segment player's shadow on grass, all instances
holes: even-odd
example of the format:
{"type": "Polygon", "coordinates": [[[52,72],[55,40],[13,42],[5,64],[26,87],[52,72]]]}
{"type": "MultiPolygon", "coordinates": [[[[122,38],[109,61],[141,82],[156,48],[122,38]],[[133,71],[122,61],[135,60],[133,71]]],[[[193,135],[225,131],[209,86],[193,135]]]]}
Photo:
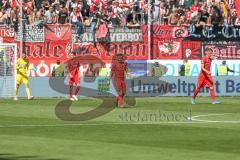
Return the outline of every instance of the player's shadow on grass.
{"type": "Polygon", "coordinates": [[[4,153],[0,153],[0,160],[63,160],[65,159],[53,158],[42,158],[39,156],[20,156],[12,154],[5,153],[4,155],[4,153]]]}
{"type": "MultiPolygon", "coordinates": [[[[71,107],[73,102],[69,100],[63,100],[56,105],[55,109],[55,113],[58,118],[65,121],[86,121],[94,119],[104,115],[110,112],[116,108],[116,103],[117,103],[115,94],[109,90],[107,96],[99,96],[99,88],[91,88],[90,86],[96,81],[96,77],[92,78],[86,78],[85,76],[84,81],[89,83],[82,86],[78,95],[85,96],[83,97],[88,97],[100,99],[102,103],[98,105],[92,110],[81,113],[75,113],[71,112],[71,107]]],[[[167,94],[171,89],[171,84],[159,78],[164,75],[167,71],[166,67],[157,63],[154,67],[149,64],[146,65],[152,68],[157,67],[161,74],[153,76],[142,75],[138,77],[127,78],[125,81],[127,87],[126,90],[125,101],[128,106],[136,106],[136,97],[155,97],[167,94]]],[[[49,82],[49,86],[55,91],[62,94],[69,94],[69,85],[64,84],[66,77],[50,77],[49,82]]],[[[102,60],[94,56],[90,55],[86,56],[79,56],[69,60],[69,61],[64,63],[67,64],[71,61],[77,61],[82,64],[103,64],[102,60]]],[[[115,91],[117,86],[114,86],[115,91]]],[[[145,72],[151,72],[151,70],[145,72]]],[[[73,87],[75,90],[77,88],[73,87]]]]}

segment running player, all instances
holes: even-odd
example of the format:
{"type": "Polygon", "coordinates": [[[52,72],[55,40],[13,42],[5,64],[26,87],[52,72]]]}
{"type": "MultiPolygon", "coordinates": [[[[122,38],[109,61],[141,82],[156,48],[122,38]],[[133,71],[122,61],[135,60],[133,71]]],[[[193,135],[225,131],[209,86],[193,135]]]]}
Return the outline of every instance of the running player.
{"type": "Polygon", "coordinates": [[[69,89],[70,100],[72,101],[76,101],[78,100],[77,95],[80,89],[80,78],[79,73],[80,63],[76,58],[76,53],[71,52],[69,56],[70,56],[71,60],[70,59],[67,63],[67,73],[68,77],[69,89]],[[76,89],[75,90],[73,95],[73,90],[74,84],[76,85],[76,89]]]}
{"type": "Polygon", "coordinates": [[[209,48],[207,48],[205,52],[206,54],[207,55],[202,58],[201,67],[201,71],[199,76],[198,81],[197,87],[192,98],[192,104],[196,104],[196,103],[195,99],[197,95],[202,87],[205,87],[210,89],[210,94],[212,102],[212,104],[219,104],[220,102],[215,100],[214,86],[213,79],[211,75],[210,69],[212,60],[212,50],[209,48]]]}
{"type": "Polygon", "coordinates": [[[123,54],[117,54],[116,56],[116,60],[113,59],[111,71],[111,76],[113,83],[118,95],[117,98],[117,104],[119,104],[122,109],[124,107],[123,102],[123,98],[126,93],[126,86],[125,79],[125,75],[127,71],[127,65],[125,61],[125,58],[123,54]]]}
{"type": "Polygon", "coordinates": [[[18,100],[18,97],[17,96],[19,88],[22,83],[24,84],[25,88],[28,98],[28,100],[32,100],[33,98],[33,96],[31,96],[30,90],[29,88],[27,72],[29,68],[29,61],[28,61],[26,53],[23,53],[21,59],[20,57],[17,61],[16,70],[17,70],[16,83],[16,87],[14,93],[14,100],[18,100]]]}

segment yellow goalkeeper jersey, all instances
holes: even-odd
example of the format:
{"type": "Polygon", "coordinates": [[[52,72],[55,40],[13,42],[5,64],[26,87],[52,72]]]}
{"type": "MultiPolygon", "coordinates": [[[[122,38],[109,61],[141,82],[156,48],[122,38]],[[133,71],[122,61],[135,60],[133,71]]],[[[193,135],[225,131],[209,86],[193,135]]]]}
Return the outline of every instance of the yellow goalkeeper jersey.
{"type": "Polygon", "coordinates": [[[19,58],[17,61],[17,65],[16,70],[17,68],[17,74],[21,74],[22,75],[27,76],[28,64],[28,60],[22,59],[24,58],[19,58]]]}

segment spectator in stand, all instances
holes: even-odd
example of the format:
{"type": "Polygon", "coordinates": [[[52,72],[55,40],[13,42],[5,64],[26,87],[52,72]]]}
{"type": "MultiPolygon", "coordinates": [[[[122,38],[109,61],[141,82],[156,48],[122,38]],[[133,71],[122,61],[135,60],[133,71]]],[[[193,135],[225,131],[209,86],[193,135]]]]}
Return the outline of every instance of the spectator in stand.
{"type": "Polygon", "coordinates": [[[35,19],[35,13],[37,12],[37,8],[36,10],[35,8],[33,12],[32,10],[28,16],[28,19],[29,25],[34,25],[35,19]]]}
{"type": "Polygon", "coordinates": [[[11,11],[10,16],[10,24],[14,29],[16,31],[18,30],[18,26],[19,18],[18,20],[19,15],[19,11],[20,12],[18,7],[14,7],[11,11]]]}
{"type": "Polygon", "coordinates": [[[237,14],[235,9],[231,10],[230,8],[229,15],[229,24],[233,26],[234,26],[237,19],[237,14]]]}
{"type": "Polygon", "coordinates": [[[52,6],[48,7],[50,8],[45,12],[45,23],[49,24],[53,24],[56,20],[55,21],[56,16],[52,6]]]}
{"type": "Polygon", "coordinates": [[[184,16],[183,16],[181,16],[177,24],[179,26],[185,25],[185,21],[186,23],[185,18],[184,16]]]}
{"type": "Polygon", "coordinates": [[[35,21],[36,23],[40,23],[40,22],[44,21],[44,16],[43,12],[44,12],[41,8],[40,10],[36,12],[35,21]]]}
{"type": "Polygon", "coordinates": [[[190,8],[191,14],[191,19],[194,21],[196,21],[197,17],[199,14],[200,7],[199,6],[198,1],[195,1],[193,5],[192,4],[190,8]]]}
{"type": "Polygon", "coordinates": [[[102,10],[107,8],[104,8],[107,6],[105,6],[107,2],[103,0],[92,0],[93,2],[91,3],[94,3],[94,7],[98,8],[100,12],[104,11],[102,10]]]}
{"type": "Polygon", "coordinates": [[[60,10],[57,16],[57,23],[60,24],[66,24],[68,21],[68,12],[66,7],[64,7],[61,3],[60,8],[60,10]]]}
{"type": "Polygon", "coordinates": [[[208,12],[207,13],[207,8],[204,8],[204,9],[200,11],[200,16],[199,20],[197,24],[199,26],[204,26],[208,24],[209,24],[209,18],[210,16],[208,12]]]}
{"type": "Polygon", "coordinates": [[[141,20],[142,24],[147,23],[147,5],[146,0],[140,0],[139,4],[140,3],[141,18],[141,20]]]}
{"type": "Polygon", "coordinates": [[[185,11],[184,8],[183,8],[179,6],[178,9],[178,16],[181,17],[185,15],[185,11]]]}
{"type": "Polygon", "coordinates": [[[219,6],[221,11],[222,15],[223,18],[227,18],[228,13],[227,12],[227,2],[224,0],[222,0],[219,4],[221,5],[219,6]]]}
{"type": "Polygon", "coordinates": [[[11,8],[10,4],[8,0],[2,0],[2,10],[5,14],[6,13],[10,10],[11,10],[11,8]]]}
{"type": "Polygon", "coordinates": [[[83,17],[85,27],[86,26],[90,26],[90,18],[89,7],[86,3],[85,6],[84,4],[81,12],[83,17]]]}
{"type": "Polygon", "coordinates": [[[173,25],[173,26],[178,24],[179,19],[178,10],[177,9],[173,9],[173,13],[171,13],[168,19],[168,23],[169,25],[173,25]]]}
{"type": "Polygon", "coordinates": [[[35,7],[34,2],[31,0],[23,0],[23,4],[22,2],[23,7],[23,11],[26,16],[27,18],[28,16],[31,12],[32,12],[35,7]]]}
{"type": "Polygon", "coordinates": [[[100,15],[101,15],[100,12],[95,11],[95,12],[92,13],[92,16],[90,20],[91,26],[92,35],[93,39],[94,46],[96,47],[96,30],[98,23],[99,25],[100,15]]]}
{"type": "Polygon", "coordinates": [[[127,8],[127,9],[125,13],[126,15],[126,20],[127,26],[132,25],[133,25],[133,19],[132,8],[131,7],[127,8]]]}
{"type": "Polygon", "coordinates": [[[184,8],[186,8],[187,9],[191,7],[189,6],[191,6],[193,1],[191,0],[183,0],[183,3],[182,1],[184,8]]]}
{"type": "Polygon", "coordinates": [[[161,21],[158,23],[162,24],[166,24],[167,22],[167,18],[168,20],[167,15],[167,11],[166,10],[163,2],[161,2],[160,5],[160,17],[159,21],[161,21]]]}
{"type": "Polygon", "coordinates": [[[160,0],[155,0],[155,3],[152,5],[154,5],[153,10],[153,19],[157,21],[161,20],[160,19],[160,0]]]}
{"type": "Polygon", "coordinates": [[[185,17],[186,25],[189,25],[191,22],[191,12],[189,8],[185,9],[185,16],[184,14],[185,17]]]}
{"type": "Polygon", "coordinates": [[[79,35],[83,34],[84,30],[83,25],[83,18],[81,12],[78,7],[75,7],[70,15],[70,22],[73,24],[77,31],[78,36],[81,36],[79,35]]]}
{"type": "Polygon", "coordinates": [[[42,9],[41,8],[42,0],[34,0],[35,8],[38,10],[42,9]]]}
{"type": "Polygon", "coordinates": [[[45,9],[49,8],[47,7],[51,5],[50,4],[48,0],[42,0],[41,7],[42,10],[43,8],[45,12],[45,9]]]}
{"type": "MultiPolygon", "coordinates": [[[[56,24],[54,23],[64,24],[68,22],[72,23],[76,28],[79,35],[83,33],[84,29],[84,26],[91,26],[92,31],[96,30],[96,14],[105,12],[104,15],[110,17],[111,20],[107,22],[107,26],[125,26],[125,25],[133,27],[138,26],[147,22],[147,13],[148,11],[147,0],[131,0],[126,2],[126,0],[23,0],[23,7],[24,17],[30,25],[36,25],[44,17],[45,23],[50,24],[56,24]]],[[[206,1],[202,0],[152,0],[152,15],[155,23],[159,24],[178,25],[188,25],[192,24],[198,26],[214,25],[216,27],[226,25],[238,25],[240,24],[234,1],[235,0],[210,0],[206,1]]],[[[8,24],[13,26],[18,23],[19,9],[16,9],[19,3],[15,0],[2,0],[0,3],[0,24],[8,24]]]]}
{"type": "Polygon", "coordinates": [[[81,0],[73,0],[71,4],[71,8],[78,8],[80,12],[82,9],[82,4],[81,0]]]}
{"type": "Polygon", "coordinates": [[[171,15],[171,13],[172,13],[174,9],[174,5],[172,0],[168,0],[166,1],[165,2],[165,6],[167,11],[167,15],[171,15]]]}
{"type": "Polygon", "coordinates": [[[120,15],[122,11],[119,5],[119,2],[115,1],[113,3],[112,10],[111,21],[113,26],[119,26],[120,24],[120,18],[121,20],[120,15]]]}
{"type": "Polygon", "coordinates": [[[55,3],[53,4],[52,5],[54,9],[55,14],[58,15],[60,11],[60,4],[57,0],[57,2],[53,2],[55,3]]]}
{"type": "Polygon", "coordinates": [[[7,23],[8,16],[7,15],[4,11],[3,7],[0,12],[0,24],[4,24],[7,23]]]}
{"type": "Polygon", "coordinates": [[[108,52],[109,52],[110,48],[110,37],[108,25],[109,22],[111,17],[107,13],[107,11],[102,11],[101,13],[99,12],[101,14],[100,17],[96,32],[96,37],[98,41],[99,42],[105,47],[108,52]]]}
{"type": "Polygon", "coordinates": [[[222,16],[220,9],[216,6],[213,6],[212,9],[210,16],[210,23],[215,26],[215,27],[220,25],[220,23],[221,25],[223,21],[222,16]]]}
{"type": "Polygon", "coordinates": [[[137,2],[133,3],[133,23],[137,25],[140,25],[140,11],[141,11],[139,6],[139,4],[140,6],[139,1],[135,1],[137,2]]]}

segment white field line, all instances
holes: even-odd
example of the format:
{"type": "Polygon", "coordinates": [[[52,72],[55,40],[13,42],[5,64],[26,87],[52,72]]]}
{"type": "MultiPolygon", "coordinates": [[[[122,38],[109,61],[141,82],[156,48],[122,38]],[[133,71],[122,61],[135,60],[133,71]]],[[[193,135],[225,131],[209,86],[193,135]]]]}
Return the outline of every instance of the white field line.
{"type": "Polygon", "coordinates": [[[194,124],[213,123],[230,123],[235,124],[240,123],[240,119],[239,121],[223,121],[203,120],[198,118],[203,117],[220,116],[228,114],[235,114],[233,113],[224,113],[222,114],[210,114],[200,115],[189,117],[189,121],[165,121],[153,123],[149,122],[141,123],[135,122],[115,123],[72,123],[54,124],[31,124],[13,125],[0,125],[0,128],[13,128],[32,127],[59,127],[76,126],[95,126],[114,125],[152,125],[171,124],[194,124]]]}
{"type": "Polygon", "coordinates": [[[206,122],[200,122],[192,121],[188,120],[190,121],[174,121],[164,122],[152,123],[148,122],[144,123],[132,123],[128,122],[122,123],[90,123],[82,123],[70,124],[72,123],[66,124],[34,124],[12,125],[0,125],[0,128],[7,128],[30,127],[58,127],[75,126],[96,126],[113,125],[153,125],[170,124],[193,124],[204,123],[208,123],[206,122]]]}
{"type": "Polygon", "coordinates": [[[203,120],[199,118],[202,117],[207,117],[216,116],[220,116],[230,114],[236,114],[234,113],[225,113],[221,114],[210,114],[202,115],[192,116],[191,119],[193,121],[201,122],[212,123],[231,123],[235,124],[240,123],[240,119],[239,121],[225,121],[211,120],[203,120]]]}

